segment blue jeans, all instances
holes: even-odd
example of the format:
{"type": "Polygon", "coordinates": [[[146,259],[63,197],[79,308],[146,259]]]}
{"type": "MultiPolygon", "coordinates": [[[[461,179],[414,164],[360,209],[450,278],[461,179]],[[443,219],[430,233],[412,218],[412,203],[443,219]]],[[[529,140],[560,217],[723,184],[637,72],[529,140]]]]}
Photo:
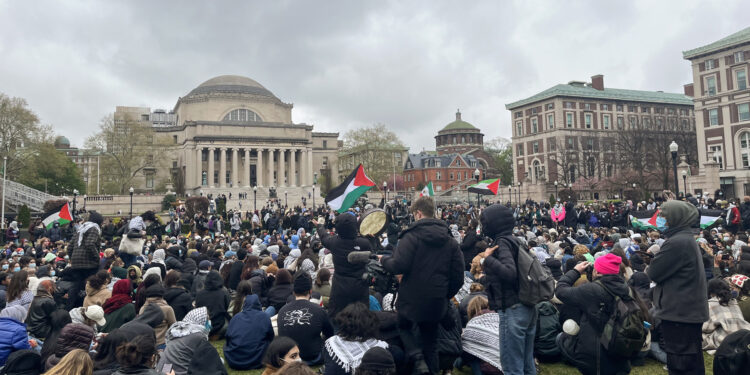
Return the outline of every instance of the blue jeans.
{"type": "Polygon", "coordinates": [[[500,358],[503,371],[505,375],[535,375],[536,373],[533,350],[537,318],[535,309],[519,303],[507,309],[498,311],[500,322],[500,358]]]}

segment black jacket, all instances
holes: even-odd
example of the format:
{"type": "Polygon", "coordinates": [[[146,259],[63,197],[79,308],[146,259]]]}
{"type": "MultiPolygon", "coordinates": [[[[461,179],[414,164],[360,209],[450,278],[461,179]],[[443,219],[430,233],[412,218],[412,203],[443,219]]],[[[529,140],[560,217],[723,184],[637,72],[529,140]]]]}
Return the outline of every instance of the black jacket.
{"type": "Polygon", "coordinates": [[[25,322],[30,335],[39,339],[45,339],[51,330],[51,313],[56,310],[56,304],[53,298],[44,296],[35,296],[29,308],[25,322]]]}
{"type": "Polygon", "coordinates": [[[514,221],[511,210],[504,206],[496,204],[489,207],[483,211],[480,218],[484,235],[494,239],[492,246],[497,245],[498,249],[490,256],[485,258],[483,264],[485,275],[485,282],[489,305],[492,310],[504,310],[520,302],[518,295],[519,289],[517,277],[517,270],[518,246],[516,240],[512,235],[514,221]]]}
{"type": "Polygon", "coordinates": [[[383,258],[382,263],[385,269],[394,274],[403,275],[399,289],[399,297],[396,304],[397,311],[410,320],[418,322],[440,320],[446,312],[448,300],[456,294],[463,284],[464,272],[464,261],[457,242],[453,240],[449,227],[444,221],[437,219],[423,219],[415,222],[400,234],[398,244],[392,256],[383,258]]]}
{"type": "Polygon", "coordinates": [[[268,292],[266,303],[266,306],[273,306],[278,312],[285,305],[288,299],[293,293],[293,284],[281,284],[279,285],[273,285],[268,292]]]}
{"type": "Polygon", "coordinates": [[[463,254],[464,262],[464,269],[468,272],[470,269],[472,260],[478,253],[476,246],[477,242],[479,242],[479,238],[477,235],[475,230],[469,229],[466,234],[460,246],[461,250],[463,254]]]}
{"type": "Polygon", "coordinates": [[[227,310],[229,305],[230,299],[229,294],[223,286],[223,280],[217,271],[212,270],[207,275],[204,289],[198,292],[195,301],[195,307],[207,307],[212,327],[210,335],[214,335],[222,330],[230,318],[227,310]]]}
{"type": "Polygon", "coordinates": [[[192,308],[192,297],[188,291],[179,287],[172,287],[165,290],[164,298],[167,303],[174,310],[176,321],[181,321],[192,308]]]}
{"type": "Polygon", "coordinates": [[[685,202],[677,201],[669,201],[661,206],[662,214],[667,219],[668,230],[664,233],[667,238],[651,261],[646,271],[648,275],[656,285],[653,291],[654,317],[663,320],[685,323],[704,323],[709,317],[707,298],[707,285],[701,253],[692,233],[690,226],[695,220],[698,212],[695,207],[685,202]]]}
{"type": "Polygon", "coordinates": [[[350,252],[357,251],[371,251],[370,243],[365,239],[357,236],[357,221],[355,217],[347,212],[337,216],[335,224],[337,235],[329,235],[323,225],[319,224],[317,229],[323,246],[331,252],[335,271],[333,278],[332,287],[328,308],[329,316],[333,317],[351,303],[360,302],[369,306],[369,285],[362,278],[366,268],[366,264],[353,264],[348,262],[347,257],[350,252]]]}
{"type": "Polygon", "coordinates": [[[231,266],[229,279],[228,286],[230,290],[236,290],[241,279],[242,272],[244,264],[244,262],[240,260],[235,260],[237,261],[232,262],[231,266]]]}
{"type": "MultiPolygon", "coordinates": [[[[628,359],[619,357],[615,355],[609,355],[599,342],[599,337],[611,313],[614,309],[614,298],[600,285],[595,282],[586,283],[577,287],[572,287],[581,275],[577,270],[570,270],[562,276],[558,282],[555,293],[556,297],[562,301],[566,307],[575,308],[582,312],[578,323],[580,330],[577,336],[563,335],[562,349],[573,357],[575,366],[584,374],[596,374],[597,348],[599,349],[601,374],[618,374],[631,372],[628,359]]],[[[620,275],[603,275],[597,281],[602,283],[611,292],[621,297],[627,297],[629,289],[620,275]]]]}

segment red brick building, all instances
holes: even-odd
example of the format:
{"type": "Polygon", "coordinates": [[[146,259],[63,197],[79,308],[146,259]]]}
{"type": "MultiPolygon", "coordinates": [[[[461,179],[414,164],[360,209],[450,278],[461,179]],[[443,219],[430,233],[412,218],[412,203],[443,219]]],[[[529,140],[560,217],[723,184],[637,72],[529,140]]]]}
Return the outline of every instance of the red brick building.
{"type": "Polygon", "coordinates": [[[484,169],[474,156],[457,154],[437,155],[436,154],[423,152],[419,154],[410,154],[404,166],[404,185],[407,190],[418,191],[429,182],[433,181],[433,188],[436,193],[448,190],[457,185],[463,186],[476,180],[474,174],[476,169],[480,169],[480,177],[484,178],[484,169]]]}

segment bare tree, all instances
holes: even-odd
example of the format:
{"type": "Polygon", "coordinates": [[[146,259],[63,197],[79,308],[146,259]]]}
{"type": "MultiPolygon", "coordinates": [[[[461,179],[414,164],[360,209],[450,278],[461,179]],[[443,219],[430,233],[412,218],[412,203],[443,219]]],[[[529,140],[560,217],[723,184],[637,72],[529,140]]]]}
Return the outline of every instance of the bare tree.
{"type": "Polygon", "coordinates": [[[344,146],[340,153],[339,162],[353,165],[352,168],[361,163],[364,167],[367,174],[379,186],[380,181],[385,181],[389,176],[393,177],[393,172],[402,173],[404,160],[400,160],[400,155],[397,159],[396,154],[401,154],[406,148],[396,134],[390,130],[382,123],[371,126],[348,131],[344,134],[344,146]]]}
{"type": "Polygon", "coordinates": [[[0,93],[0,159],[7,156],[7,174],[9,179],[16,179],[20,173],[27,165],[35,150],[33,144],[51,144],[54,136],[50,126],[41,125],[37,116],[28,106],[26,100],[22,98],[12,98],[0,93]]]}

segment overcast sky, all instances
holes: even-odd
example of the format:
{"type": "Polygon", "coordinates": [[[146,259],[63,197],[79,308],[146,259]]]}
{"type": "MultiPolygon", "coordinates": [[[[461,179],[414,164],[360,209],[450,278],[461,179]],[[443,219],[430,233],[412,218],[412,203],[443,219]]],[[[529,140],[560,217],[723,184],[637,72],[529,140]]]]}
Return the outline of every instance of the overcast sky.
{"type": "Polygon", "coordinates": [[[688,60],[683,60],[680,52],[709,43],[749,26],[750,1],[597,1],[192,1],[0,1],[0,93],[25,98],[44,123],[53,125],[56,133],[67,136],[78,147],[97,127],[99,120],[120,105],[172,109],[178,98],[212,76],[231,74],[247,76],[261,83],[285,102],[294,103],[293,122],[314,124],[318,131],[341,131],[381,122],[395,131],[413,152],[434,148],[433,136],[461,110],[465,120],[482,129],[487,139],[511,134],[510,115],[504,105],[569,80],[590,80],[591,75],[604,74],[605,87],[682,92],[682,85],[693,81],[688,60]]]}

